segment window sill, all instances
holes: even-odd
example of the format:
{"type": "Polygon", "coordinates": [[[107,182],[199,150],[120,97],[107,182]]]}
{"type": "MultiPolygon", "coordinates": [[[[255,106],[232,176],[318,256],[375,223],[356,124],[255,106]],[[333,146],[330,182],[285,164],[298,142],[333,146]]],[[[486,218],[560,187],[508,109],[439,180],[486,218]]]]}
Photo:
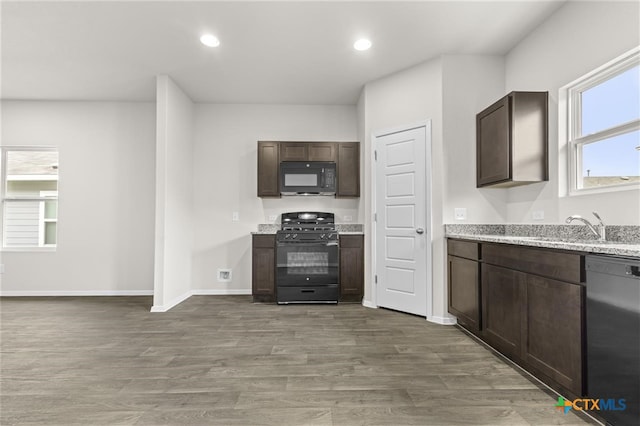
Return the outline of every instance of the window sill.
{"type": "Polygon", "coordinates": [[[0,252],[55,252],[57,251],[57,247],[4,247],[0,249],[0,252]]]}
{"type": "Polygon", "coordinates": [[[603,187],[586,189],[576,190],[571,190],[568,195],[569,197],[589,195],[593,195],[611,193],[623,191],[629,191],[640,190],[640,184],[634,184],[623,185],[617,186],[603,187]]]}

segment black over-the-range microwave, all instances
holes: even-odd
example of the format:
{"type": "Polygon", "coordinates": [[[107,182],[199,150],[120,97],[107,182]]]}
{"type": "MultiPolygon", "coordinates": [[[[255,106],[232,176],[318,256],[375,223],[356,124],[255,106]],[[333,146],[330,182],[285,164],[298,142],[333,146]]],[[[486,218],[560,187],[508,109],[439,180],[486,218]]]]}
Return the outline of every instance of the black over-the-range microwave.
{"type": "Polygon", "coordinates": [[[280,191],[281,195],[335,195],[336,191],[336,162],[309,161],[307,162],[280,162],[280,191]]]}

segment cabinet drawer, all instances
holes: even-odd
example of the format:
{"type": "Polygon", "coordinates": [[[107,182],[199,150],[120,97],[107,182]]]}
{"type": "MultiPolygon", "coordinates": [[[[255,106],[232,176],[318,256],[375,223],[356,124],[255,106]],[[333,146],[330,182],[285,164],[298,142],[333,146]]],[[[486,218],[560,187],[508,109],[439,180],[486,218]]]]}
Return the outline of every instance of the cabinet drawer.
{"type": "Polygon", "coordinates": [[[578,283],[584,282],[584,256],[577,254],[555,251],[556,250],[522,247],[518,246],[484,243],[482,249],[482,256],[484,263],[501,266],[520,271],[525,272],[569,282],[578,283]]]}
{"type": "Polygon", "coordinates": [[[275,248],[275,235],[267,234],[263,235],[253,235],[253,248],[275,248]]]}
{"type": "Polygon", "coordinates": [[[474,260],[479,260],[479,244],[475,242],[464,241],[451,239],[448,239],[447,244],[447,250],[449,255],[461,257],[474,260]]]}

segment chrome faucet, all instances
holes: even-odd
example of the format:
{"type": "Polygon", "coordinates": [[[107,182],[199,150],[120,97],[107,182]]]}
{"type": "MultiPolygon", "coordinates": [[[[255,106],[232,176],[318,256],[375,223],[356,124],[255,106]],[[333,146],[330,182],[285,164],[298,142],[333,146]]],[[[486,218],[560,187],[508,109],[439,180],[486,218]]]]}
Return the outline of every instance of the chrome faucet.
{"type": "Polygon", "coordinates": [[[566,222],[568,224],[575,220],[583,222],[594,235],[601,241],[605,241],[606,237],[606,230],[605,225],[598,213],[594,211],[593,214],[598,221],[597,228],[591,223],[586,219],[578,215],[574,215],[567,217],[566,222]]]}

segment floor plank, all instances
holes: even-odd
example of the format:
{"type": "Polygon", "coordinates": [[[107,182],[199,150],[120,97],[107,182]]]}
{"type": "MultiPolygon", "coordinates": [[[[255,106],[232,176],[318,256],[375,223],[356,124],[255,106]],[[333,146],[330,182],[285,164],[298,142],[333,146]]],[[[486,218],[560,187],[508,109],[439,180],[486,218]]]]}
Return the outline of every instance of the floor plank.
{"type": "Polygon", "coordinates": [[[352,425],[574,425],[594,423],[573,413],[565,415],[554,408],[555,396],[455,327],[432,324],[419,317],[381,309],[368,309],[356,304],[283,306],[252,303],[247,296],[194,296],[166,313],[150,313],[151,297],[90,297],[0,298],[0,424],[15,425],[352,425]]]}

